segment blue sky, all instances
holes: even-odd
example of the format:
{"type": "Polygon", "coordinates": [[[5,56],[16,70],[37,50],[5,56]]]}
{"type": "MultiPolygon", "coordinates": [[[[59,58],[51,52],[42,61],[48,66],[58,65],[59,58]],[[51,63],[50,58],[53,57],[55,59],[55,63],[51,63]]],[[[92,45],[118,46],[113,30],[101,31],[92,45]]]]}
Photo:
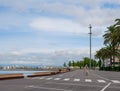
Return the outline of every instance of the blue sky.
{"type": "Polygon", "coordinates": [[[39,64],[46,65],[61,65],[65,62],[67,62],[70,60],[81,60],[83,57],[88,56],[89,58],[89,24],[92,24],[92,56],[94,55],[96,50],[98,50],[105,45],[103,45],[103,40],[102,36],[107,29],[105,28],[107,27],[114,23],[115,19],[120,17],[120,13],[118,13],[120,9],[120,1],[118,0],[84,0],[0,0],[0,63],[3,64],[21,64],[28,65],[32,63],[32,64],[39,65],[39,64]]]}

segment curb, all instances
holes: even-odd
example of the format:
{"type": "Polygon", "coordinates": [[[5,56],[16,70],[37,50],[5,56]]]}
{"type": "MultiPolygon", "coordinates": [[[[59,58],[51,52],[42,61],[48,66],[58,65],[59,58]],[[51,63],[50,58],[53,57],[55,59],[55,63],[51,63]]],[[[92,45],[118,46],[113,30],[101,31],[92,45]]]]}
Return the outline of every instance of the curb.
{"type": "Polygon", "coordinates": [[[24,78],[24,76],[21,72],[20,74],[4,74],[0,75],[0,80],[1,80],[14,79],[24,78]]]}

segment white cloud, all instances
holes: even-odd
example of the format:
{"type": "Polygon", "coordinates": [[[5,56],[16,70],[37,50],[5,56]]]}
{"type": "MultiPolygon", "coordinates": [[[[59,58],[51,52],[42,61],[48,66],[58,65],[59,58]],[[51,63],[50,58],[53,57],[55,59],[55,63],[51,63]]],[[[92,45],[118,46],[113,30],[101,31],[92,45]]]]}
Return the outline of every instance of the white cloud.
{"type": "Polygon", "coordinates": [[[71,20],[59,18],[53,18],[43,17],[39,17],[41,18],[37,18],[33,20],[30,24],[30,26],[36,29],[43,31],[43,30],[50,31],[66,32],[77,33],[83,33],[81,34],[85,33],[88,33],[88,31],[84,31],[87,29],[85,28],[82,27],[82,25],[81,27],[79,23],[71,20]]]}
{"type": "MultiPolygon", "coordinates": [[[[80,60],[84,57],[89,57],[89,48],[85,47],[77,49],[65,49],[51,50],[51,53],[49,49],[48,48],[49,52],[38,52],[34,53],[36,52],[33,53],[31,50],[31,52],[29,51],[28,53],[20,52],[21,53],[23,54],[21,55],[13,55],[13,53],[17,54],[15,53],[19,54],[19,52],[12,52],[8,54],[4,54],[1,56],[1,60],[3,60],[2,63],[5,64],[3,63],[8,63],[9,60],[9,64],[22,64],[26,65],[28,64],[47,65],[63,65],[64,62],[68,62],[70,60],[80,60]]],[[[96,51],[97,50],[101,47],[95,47],[97,48],[92,48],[92,58],[94,58],[94,55],[96,51]]]]}
{"type": "Polygon", "coordinates": [[[118,9],[113,9],[101,8],[101,5],[107,2],[109,3],[116,4],[120,4],[120,1],[118,0],[94,0],[94,2],[91,0],[87,0],[83,1],[79,0],[65,0],[67,1],[62,0],[58,1],[58,0],[51,1],[47,0],[43,1],[33,0],[24,0],[26,1],[19,0],[15,1],[17,0],[8,1],[10,0],[3,0],[5,1],[0,1],[0,4],[4,6],[12,8],[13,10],[17,10],[19,13],[20,11],[27,12],[27,13],[32,11],[31,10],[35,12],[46,12],[52,14],[60,14],[70,16],[72,16],[76,18],[81,20],[81,25],[85,20],[87,25],[91,23],[95,23],[97,26],[100,22],[101,25],[101,23],[105,23],[106,25],[106,20],[107,22],[109,18],[110,20],[112,16],[112,20],[113,18],[117,18],[120,14],[119,13],[117,14],[113,12],[117,12],[120,10],[118,9]],[[109,14],[112,13],[112,15],[109,14]],[[99,22],[96,22],[97,20],[99,22]],[[94,21],[95,19],[96,21],[94,21]],[[92,22],[93,21],[95,22],[92,22]]]}
{"type": "Polygon", "coordinates": [[[40,18],[33,19],[33,21],[29,24],[30,26],[31,27],[35,30],[41,31],[45,31],[58,32],[58,33],[61,32],[72,33],[78,35],[84,36],[88,36],[89,31],[89,27],[88,29],[90,23],[90,22],[94,22],[94,23],[92,26],[92,34],[93,36],[102,37],[103,34],[106,29],[106,25],[104,26],[97,26],[94,24],[100,22],[98,23],[101,24],[104,22],[100,19],[98,21],[96,17],[96,20],[95,18],[91,19],[89,17],[88,21],[86,18],[87,21],[81,22],[70,20],[71,19],[57,18],[39,17],[40,18]],[[89,21],[89,24],[86,26],[79,25],[82,23],[86,23],[84,22],[88,23],[89,21]]]}
{"type": "Polygon", "coordinates": [[[40,62],[28,61],[16,60],[17,61],[12,61],[9,63],[14,64],[38,64],[40,62]]]}
{"type": "MultiPolygon", "coordinates": [[[[29,15],[29,13],[33,11],[33,13],[48,13],[48,17],[50,13],[50,15],[62,15],[67,17],[73,17],[74,21],[70,20],[63,19],[59,18],[60,19],[46,18],[44,16],[42,20],[41,18],[37,20],[38,19],[33,20],[31,24],[32,26],[38,29],[52,30],[54,31],[57,27],[57,31],[59,29],[61,29],[60,31],[66,31],[73,32],[73,31],[78,33],[80,31],[82,30],[87,31],[85,27],[86,27],[90,24],[99,28],[101,28],[101,26],[107,27],[108,25],[112,24],[114,20],[120,16],[120,13],[115,14],[117,13],[115,12],[119,12],[119,8],[117,9],[105,8],[101,8],[101,5],[106,2],[116,4],[120,4],[120,1],[118,0],[94,0],[94,2],[91,0],[84,0],[86,1],[78,0],[58,0],[60,1],[56,0],[52,1],[48,0],[43,1],[39,0],[24,0],[26,1],[19,0],[15,1],[17,0],[8,1],[10,0],[1,0],[0,3],[0,5],[8,7],[11,9],[16,10],[14,11],[26,13],[29,15]],[[61,27],[62,27],[63,27],[62,30],[61,27]],[[44,24],[41,24],[42,23],[44,24]],[[64,24],[64,27],[63,26],[64,24]],[[79,31],[78,30],[79,28],[79,31]]],[[[24,21],[26,21],[26,19],[21,20],[24,21]]],[[[19,24],[19,22],[18,25],[23,24],[22,23],[19,24]]],[[[104,31],[106,30],[102,30],[100,31],[104,31]]],[[[16,24],[17,24],[17,23],[13,23],[16,24]]]]}
{"type": "Polygon", "coordinates": [[[23,54],[20,52],[16,51],[12,51],[10,54],[18,56],[21,56],[23,54]]]}

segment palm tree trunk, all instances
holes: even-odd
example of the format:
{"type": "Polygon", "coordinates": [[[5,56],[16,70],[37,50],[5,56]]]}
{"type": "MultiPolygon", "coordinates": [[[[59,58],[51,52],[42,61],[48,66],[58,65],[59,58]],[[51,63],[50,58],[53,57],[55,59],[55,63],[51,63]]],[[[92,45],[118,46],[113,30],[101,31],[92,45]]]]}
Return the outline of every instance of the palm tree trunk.
{"type": "Polygon", "coordinates": [[[115,47],[113,45],[113,67],[115,67],[115,47]]]}
{"type": "Polygon", "coordinates": [[[120,66],[120,57],[119,59],[119,68],[120,66]]]}
{"type": "Polygon", "coordinates": [[[120,58],[119,60],[119,72],[120,70],[120,58]]]}
{"type": "Polygon", "coordinates": [[[99,59],[99,68],[101,68],[101,59],[99,59]]]}
{"type": "Polygon", "coordinates": [[[112,67],[112,56],[110,56],[110,67],[112,67]]]}

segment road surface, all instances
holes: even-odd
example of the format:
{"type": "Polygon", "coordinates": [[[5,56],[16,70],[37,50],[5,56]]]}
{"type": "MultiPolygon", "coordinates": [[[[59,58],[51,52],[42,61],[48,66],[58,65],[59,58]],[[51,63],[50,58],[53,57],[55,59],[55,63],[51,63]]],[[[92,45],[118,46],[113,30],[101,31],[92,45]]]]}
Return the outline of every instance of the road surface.
{"type": "Polygon", "coordinates": [[[94,70],[89,71],[89,72],[88,76],[85,75],[84,70],[75,70],[77,71],[73,71],[66,73],[56,75],[48,76],[37,77],[29,78],[20,79],[8,80],[1,80],[0,83],[0,91],[120,91],[120,72],[109,72],[94,70]]]}

